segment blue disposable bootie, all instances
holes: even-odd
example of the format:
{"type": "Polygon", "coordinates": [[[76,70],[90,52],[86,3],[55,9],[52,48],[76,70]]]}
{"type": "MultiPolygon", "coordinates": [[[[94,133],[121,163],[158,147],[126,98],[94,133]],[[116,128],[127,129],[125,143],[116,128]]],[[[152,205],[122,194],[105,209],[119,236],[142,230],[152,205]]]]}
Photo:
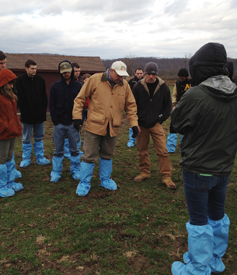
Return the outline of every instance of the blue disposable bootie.
{"type": "Polygon", "coordinates": [[[105,188],[111,190],[117,190],[117,186],[115,182],[111,179],[110,178],[112,171],[112,158],[111,160],[107,160],[99,158],[99,171],[101,183],[100,186],[101,186],[105,188]]]}
{"type": "Polygon", "coordinates": [[[93,175],[93,171],[95,164],[93,163],[87,163],[82,161],[80,167],[80,176],[81,180],[78,185],[76,190],[76,194],[77,194],[80,196],[85,196],[87,195],[89,191],[91,186],[90,182],[93,175]]]}
{"type": "Polygon", "coordinates": [[[64,157],[67,157],[65,158],[70,159],[71,155],[70,156],[69,146],[69,142],[68,138],[65,138],[64,145],[64,157]]]}
{"type": "Polygon", "coordinates": [[[131,147],[129,148],[134,147],[136,139],[137,138],[133,138],[133,136],[132,138],[133,132],[132,128],[129,128],[129,140],[127,144],[127,147],[131,147]]]}
{"type": "Polygon", "coordinates": [[[14,154],[13,152],[13,156],[11,160],[14,164],[14,167],[15,179],[23,177],[22,176],[22,175],[20,171],[18,171],[15,167],[15,163],[14,154]]]}
{"type": "Polygon", "coordinates": [[[225,213],[223,219],[215,221],[208,218],[208,224],[212,227],[214,239],[213,256],[213,257],[209,265],[210,265],[212,272],[216,273],[223,272],[225,268],[225,266],[222,260],[222,258],[224,255],[227,249],[228,245],[228,239],[230,222],[228,217],[225,213]]]}
{"type": "Polygon", "coordinates": [[[22,156],[23,160],[21,161],[20,166],[21,168],[25,168],[29,166],[31,163],[31,158],[32,144],[30,143],[24,144],[26,143],[22,143],[22,148],[23,152],[22,156]]]}
{"type": "Polygon", "coordinates": [[[79,180],[80,178],[80,155],[76,156],[71,156],[70,158],[71,164],[70,171],[74,180],[79,180]]]}
{"type": "Polygon", "coordinates": [[[7,165],[5,164],[0,164],[0,197],[8,197],[13,196],[15,195],[15,191],[11,188],[8,188],[7,185],[7,165]]]}
{"type": "Polygon", "coordinates": [[[174,133],[169,133],[168,135],[166,147],[167,147],[168,153],[174,153],[176,149],[178,134],[174,133]]]}
{"type": "Polygon", "coordinates": [[[63,156],[61,157],[56,157],[54,156],[52,160],[52,163],[53,171],[51,171],[51,177],[50,181],[52,182],[56,182],[61,178],[62,172],[61,172],[63,168],[63,161],[64,157],[63,156]]]}
{"type": "Polygon", "coordinates": [[[187,223],[186,226],[188,233],[188,252],[184,254],[183,258],[186,264],[179,262],[173,262],[171,270],[173,275],[211,275],[211,269],[209,264],[213,256],[213,234],[212,227],[209,225],[198,226],[187,223]]]}
{"type": "Polygon", "coordinates": [[[34,152],[36,159],[36,164],[41,165],[46,165],[50,164],[50,161],[44,157],[44,144],[42,140],[41,141],[35,142],[34,143],[34,152]]]}
{"type": "Polygon", "coordinates": [[[22,184],[20,183],[18,183],[14,182],[15,178],[15,162],[13,162],[12,160],[8,162],[6,162],[7,170],[7,187],[10,188],[14,189],[15,191],[19,191],[23,189],[24,189],[22,184]]]}

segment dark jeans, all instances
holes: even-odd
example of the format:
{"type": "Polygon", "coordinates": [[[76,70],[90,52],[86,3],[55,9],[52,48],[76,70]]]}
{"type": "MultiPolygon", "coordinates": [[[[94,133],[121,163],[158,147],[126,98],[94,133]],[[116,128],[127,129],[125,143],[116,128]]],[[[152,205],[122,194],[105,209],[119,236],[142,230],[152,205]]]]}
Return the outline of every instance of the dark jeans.
{"type": "Polygon", "coordinates": [[[214,221],[222,219],[224,217],[225,209],[224,210],[225,202],[226,192],[229,179],[229,176],[222,177],[212,176],[203,176],[199,174],[194,174],[186,170],[183,170],[183,178],[185,195],[187,203],[190,219],[190,224],[195,225],[206,225],[208,221],[208,217],[214,221]]]}

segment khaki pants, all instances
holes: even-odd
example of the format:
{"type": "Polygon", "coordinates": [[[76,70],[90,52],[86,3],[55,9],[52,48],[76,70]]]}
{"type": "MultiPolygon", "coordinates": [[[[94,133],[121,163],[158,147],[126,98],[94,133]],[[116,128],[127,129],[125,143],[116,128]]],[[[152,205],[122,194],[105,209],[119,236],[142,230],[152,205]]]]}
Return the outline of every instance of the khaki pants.
{"type": "Polygon", "coordinates": [[[148,153],[148,149],[150,134],[153,140],[155,150],[158,157],[159,163],[160,172],[162,177],[162,180],[168,177],[171,177],[172,173],[172,165],[170,161],[168,152],[166,146],[166,138],[164,130],[161,124],[160,123],[156,123],[155,127],[150,128],[146,128],[142,126],[140,126],[141,132],[139,136],[137,138],[137,145],[139,153],[139,159],[140,163],[139,165],[139,169],[141,173],[150,174],[150,162],[148,153]]]}
{"type": "Polygon", "coordinates": [[[103,159],[109,160],[112,159],[112,158],[114,154],[117,137],[110,137],[109,133],[108,132],[106,136],[101,136],[85,131],[84,133],[84,137],[83,150],[84,154],[82,156],[82,161],[89,163],[94,163],[98,160],[98,156],[103,159]]]}

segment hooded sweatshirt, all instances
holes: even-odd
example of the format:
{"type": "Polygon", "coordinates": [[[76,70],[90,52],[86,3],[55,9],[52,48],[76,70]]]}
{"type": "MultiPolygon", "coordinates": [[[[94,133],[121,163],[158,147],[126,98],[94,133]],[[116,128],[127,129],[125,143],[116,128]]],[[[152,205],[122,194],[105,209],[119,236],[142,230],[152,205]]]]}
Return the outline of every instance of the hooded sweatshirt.
{"type": "Polygon", "coordinates": [[[74,70],[72,65],[69,60],[65,60],[61,62],[60,61],[58,68],[60,73],[60,64],[63,62],[67,62],[71,65],[72,69],[71,74],[71,79],[69,84],[67,84],[61,73],[61,78],[58,82],[53,83],[50,89],[49,104],[50,113],[52,121],[55,125],[60,124],[58,123],[65,125],[71,125],[73,122],[72,117],[72,113],[74,102],[74,100],[79,92],[82,86],[82,84],[81,83],[76,81],[74,75],[74,70]]]}
{"type": "Polygon", "coordinates": [[[181,150],[182,158],[180,162],[183,168],[193,173],[211,174],[215,176],[226,176],[230,174],[234,163],[237,147],[237,91],[236,87],[227,76],[224,75],[225,71],[224,67],[226,55],[225,49],[221,44],[215,43],[211,43],[205,45],[205,51],[201,48],[202,54],[198,51],[190,60],[190,72],[198,85],[189,89],[183,96],[174,109],[171,114],[171,118],[173,126],[177,132],[184,135],[181,145],[181,150]],[[209,60],[212,56],[212,61],[209,60]]]}

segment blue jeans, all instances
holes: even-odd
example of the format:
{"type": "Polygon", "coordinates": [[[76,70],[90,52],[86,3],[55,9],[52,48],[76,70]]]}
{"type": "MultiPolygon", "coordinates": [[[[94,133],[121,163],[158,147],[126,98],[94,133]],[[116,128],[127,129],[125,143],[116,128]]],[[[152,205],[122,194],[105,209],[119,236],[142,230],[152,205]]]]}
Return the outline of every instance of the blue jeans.
{"type": "Polygon", "coordinates": [[[22,143],[27,144],[31,142],[31,141],[32,129],[33,131],[33,135],[35,142],[37,142],[41,141],[44,137],[44,123],[34,124],[32,124],[22,123],[23,130],[22,133],[22,143]]]}
{"type": "Polygon", "coordinates": [[[195,225],[206,225],[208,222],[208,217],[214,221],[221,220],[224,216],[225,210],[224,208],[225,204],[226,192],[229,179],[229,176],[220,177],[214,176],[205,176],[198,174],[194,174],[186,170],[183,170],[183,178],[185,195],[187,203],[190,219],[190,224],[195,225]]]}
{"type": "Polygon", "coordinates": [[[65,136],[67,135],[69,143],[69,149],[71,156],[77,156],[79,155],[79,151],[77,143],[79,142],[79,134],[74,127],[73,124],[69,125],[57,124],[59,125],[54,126],[53,133],[53,141],[55,145],[55,149],[54,154],[55,157],[62,157],[64,153],[64,144],[65,136]]]}

